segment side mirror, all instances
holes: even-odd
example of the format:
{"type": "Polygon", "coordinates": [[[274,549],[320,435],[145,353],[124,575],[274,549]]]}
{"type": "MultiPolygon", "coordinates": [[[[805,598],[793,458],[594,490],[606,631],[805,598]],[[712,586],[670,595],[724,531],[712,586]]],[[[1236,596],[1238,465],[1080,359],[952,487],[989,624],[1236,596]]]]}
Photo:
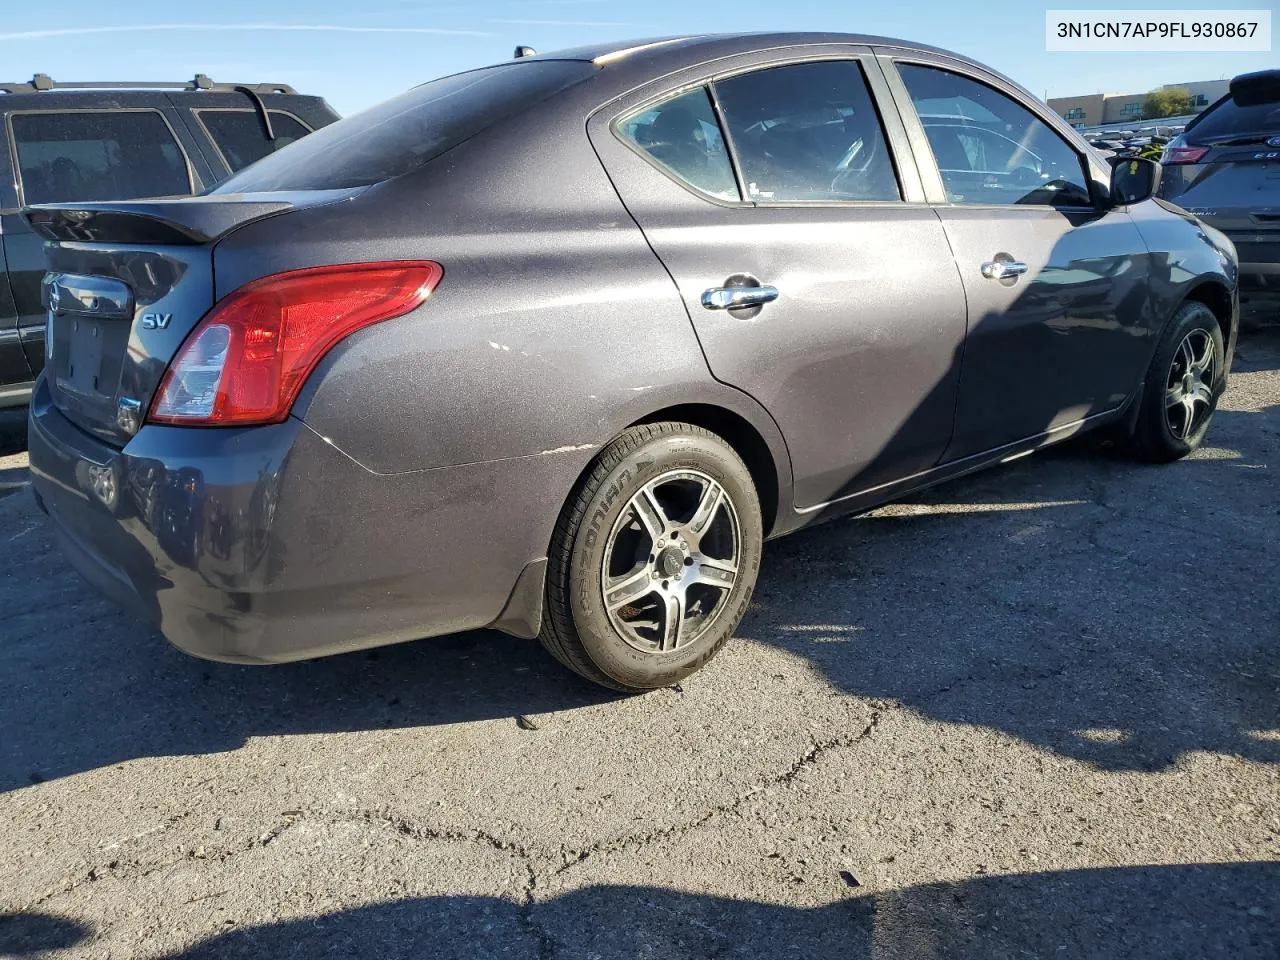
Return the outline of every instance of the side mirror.
{"type": "Polygon", "coordinates": [[[1157,161],[1133,157],[1123,158],[1113,158],[1110,188],[1112,202],[1117,205],[1135,204],[1152,197],[1160,185],[1162,167],[1157,161]]]}

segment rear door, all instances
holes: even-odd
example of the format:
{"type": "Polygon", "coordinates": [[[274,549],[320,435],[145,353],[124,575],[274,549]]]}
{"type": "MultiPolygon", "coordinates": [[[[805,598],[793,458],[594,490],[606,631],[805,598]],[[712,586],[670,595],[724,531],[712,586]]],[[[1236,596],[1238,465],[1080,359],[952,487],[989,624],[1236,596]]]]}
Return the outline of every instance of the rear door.
{"type": "MultiPolygon", "coordinates": [[[[126,106],[110,106],[110,98],[56,93],[40,95],[40,105],[9,110],[5,116],[11,159],[15,166],[18,206],[64,202],[86,202],[190,194],[204,188],[203,179],[190,158],[190,139],[171,114],[165,96],[129,93],[126,106]]],[[[43,243],[14,208],[1,219],[11,288],[27,362],[37,374],[44,364],[45,311],[40,294],[45,269],[43,243]]]]}
{"type": "Polygon", "coordinates": [[[995,77],[951,61],[913,54],[885,57],[885,69],[915,144],[925,190],[934,201],[968,297],[968,327],[957,401],[955,435],[945,459],[955,460],[1063,429],[1119,407],[1139,385],[1154,332],[1146,298],[1148,267],[1145,244],[1125,209],[1101,206],[1095,182],[1104,175],[1029,97],[995,77]]]}
{"type": "Polygon", "coordinates": [[[786,438],[792,459],[797,507],[808,510],[935,465],[950,438],[965,321],[964,294],[940,224],[924,199],[902,128],[893,112],[879,109],[888,98],[878,67],[868,48],[831,45],[731,58],[650,84],[595,115],[588,125],[591,137],[623,200],[671,274],[684,300],[713,375],[753,396],[772,414],[786,438]]]}

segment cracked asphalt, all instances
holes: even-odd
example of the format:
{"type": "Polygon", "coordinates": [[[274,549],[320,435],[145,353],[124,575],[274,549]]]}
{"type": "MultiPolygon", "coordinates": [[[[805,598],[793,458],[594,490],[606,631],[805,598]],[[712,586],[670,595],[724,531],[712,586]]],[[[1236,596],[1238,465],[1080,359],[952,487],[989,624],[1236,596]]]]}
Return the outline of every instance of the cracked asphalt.
{"type": "Polygon", "coordinates": [[[756,600],[734,643],[681,688],[621,699],[564,673],[532,643],[485,632],[276,668],[239,668],[191,660],[89,590],[64,564],[27,490],[21,450],[0,454],[0,957],[589,958],[1280,957],[1280,502],[1280,334],[1255,332],[1242,342],[1231,386],[1202,452],[1167,468],[1133,465],[1089,444],[1074,444],[939,488],[862,518],[835,522],[768,545],[756,600]]]}

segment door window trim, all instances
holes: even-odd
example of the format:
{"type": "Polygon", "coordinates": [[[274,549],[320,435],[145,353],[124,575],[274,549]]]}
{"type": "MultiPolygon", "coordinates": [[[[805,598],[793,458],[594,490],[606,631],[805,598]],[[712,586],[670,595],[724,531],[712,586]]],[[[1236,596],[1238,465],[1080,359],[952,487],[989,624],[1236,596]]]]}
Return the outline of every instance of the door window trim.
{"type": "MultiPolygon", "coordinates": [[[[928,199],[910,141],[908,129],[875,51],[867,49],[863,52],[842,51],[801,53],[779,59],[769,59],[719,68],[635,101],[613,115],[606,124],[614,137],[651,167],[700,199],[725,208],[898,207],[905,205],[928,205],[928,199]],[[829,61],[852,61],[859,66],[892,163],[900,194],[897,200],[815,200],[757,203],[748,199],[736,148],[728,131],[714,87],[716,83],[741,75],[781,67],[829,61]],[[729,201],[709,195],[676,177],[657,164],[621,132],[622,120],[699,87],[707,90],[734,172],[740,196],[739,201],[729,201]]],[[[613,107],[609,104],[594,113],[600,113],[613,107]]]]}
{"type": "Polygon", "coordinates": [[[609,130],[620,143],[645,162],[649,166],[688,192],[701,199],[721,206],[733,208],[752,207],[752,203],[745,201],[742,183],[723,121],[708,82],[704,80],[664,91],[661,95],[651,97],[620,112],[609,121],[609,130]],[[706,93],[732,169],[740,199],[736,201],[714,196],[697,187],[660,163],[637,142],[626,136],[622,130],[623,122],[638,114],[701,89],[706,93]]]}
{"type": "MultiPolygon", "coordinates": [[[[237,173],[224,153],[222,147],[205,123],[202,115],[206,113],[251,113],[260,117],[259,110],[251,107],[185,107],[194,117],[201,131],[213,147],[217,155],[231,174],[237,173]]],[[[291,111],[266,106],[267,113],[285,116],[295,121],[306,130],[308,134],[315,132],[315,128],[291,111]]]]}
{"type": "Polygon", "coordinates": [[[645,99],[621,111],[608,122],[609,130],[619,142],[653,169],[694,196],[711,203],[728,208],[749,208],[755,205],[744,199],[745,195],[736,160],[715,98],[710,89],[710,82],[705,79],[665,90],[660,94],[645,99]],[[699,89],[703,90],[707,96],[732,168],[739,197],[736,201],[714,196],[700,189],[660,163],[637,142],[626,136],[622,129],[623,123],[636,115],[699,89]]]}
{"type": "Polygon", "coordinates": [[[1061,128],[1065,121],[1055,113],[1043,112],[1020,92],[1000,80],[963,62],[906,51],[898,52],[886,51],[877,53],[892,96],[908,134],[922,181],[929,179],[925,186],[926,194],[932,193],[938,199],[930,201],[931,205],[993,210],[1059,210],[1065,212],[1098,212],[1106,209],[1105,197],[1102,193],[1091,158],[1067,137],[1061,128]],[[956,204],[950,199],[928,136],[909,91],[897,68],[898,64],[920,66],[954,74],[979,84],[1011,100],[1047,127],[1076,155],[1092,201],[1089,205],[1011,204],[975,203],[956,204]]]}
{"type": "Polygon", "coordinates": [[[122,108],[64,108],[42,109],[15,109],[5,114],[5,127],[20,210],[27,206],[17,141],[13,127],[13,118],[17,116],[32,115],[104,114],[111,115],[130,113],[153,113],[160,116],[184,162],[188,184],[188,195],[195,195],[198,182],[193,164],[171,120],[162,109],[157,107],[126,107],[122,108]]]}
{"type": "Polygon", "coordinates": [[[707,82],[705,86],[730,162],[739,194],[740,202],[754,206],[754,202],[747,199],[749,195],[746,180],[739,159],[738,151],[727,122],[717,89],[717,82],[707,82]]]}

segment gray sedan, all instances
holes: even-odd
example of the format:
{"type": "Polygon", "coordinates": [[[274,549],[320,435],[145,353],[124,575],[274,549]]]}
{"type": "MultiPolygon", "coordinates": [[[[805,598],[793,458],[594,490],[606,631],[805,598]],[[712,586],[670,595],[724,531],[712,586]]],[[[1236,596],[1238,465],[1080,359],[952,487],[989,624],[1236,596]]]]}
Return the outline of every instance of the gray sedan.
{"type": "Polygon", "coordinates": [[[707,662],[732,635],[750,602],[764,541],[1098,428],[1147,461],[1176,461],[1202,442],[1226,380],[1237,328],[1237,262],[1229,239],[1153,195],[1160,167],[1137,159],[1107,167],[1069,127],[1020,86],[965,57],[898,41],[864,36],[785,34],[678,38],[528,57],[430,82],[267,156],[204,197],[35,207],[26,216],[48,243],[49,358],[30,405],[32,484],[77,570],[195,655],[240,663],[278,662],[486,626],[533,638],[584,677],[629,692],[673,684],[707,662]]]}

